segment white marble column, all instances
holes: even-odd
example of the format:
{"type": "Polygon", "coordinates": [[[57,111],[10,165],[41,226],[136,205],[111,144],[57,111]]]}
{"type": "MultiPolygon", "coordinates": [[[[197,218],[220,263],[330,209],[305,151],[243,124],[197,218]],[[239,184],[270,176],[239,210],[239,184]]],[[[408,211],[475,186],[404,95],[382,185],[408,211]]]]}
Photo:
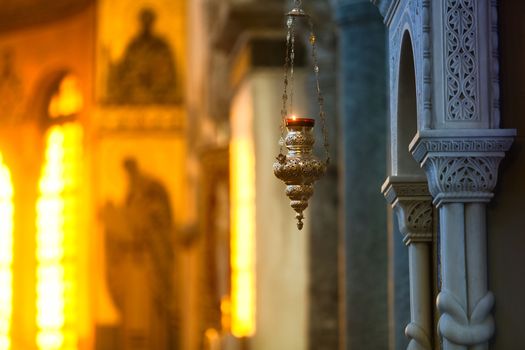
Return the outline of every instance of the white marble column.
{"type": "Polygon", "coordinates": [[[416,159],[426,171],[429,187],[440,216],[440,250],[442,287],[437,299],[437,304],[440,314],[438,329],[443,339],[443,350],[488,349],[488,342],[494,333],[495,325],[491,312],[494,302],[494,295],[488,290],[487,273],[486,229],[485,205],[493,196],[492,192],[496,184],[499,163],[512,143],[515,130],[493,129],[463,130],[434,130],[420,131],[410,146],[411,151],[416,159]]]}
{"type": "Polygon", "coordinates": [[[432,287],[431,251],[433,236],[433,210],[431,198],[425,177],[389,176],[381,189],[387,200],[392,206],[398,218],[399,229],[404,236],[403,240],[409,250],[410,302],[411,321],[405,329],[405,333],[410,340],[408,349],[413,350],[419,349],[432,350],[432,287]]]}

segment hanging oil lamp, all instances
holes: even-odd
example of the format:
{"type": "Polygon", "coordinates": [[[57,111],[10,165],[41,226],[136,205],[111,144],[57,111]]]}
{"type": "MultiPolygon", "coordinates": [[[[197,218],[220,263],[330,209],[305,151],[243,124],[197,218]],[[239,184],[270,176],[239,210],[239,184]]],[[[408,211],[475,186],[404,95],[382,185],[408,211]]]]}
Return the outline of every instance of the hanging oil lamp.
{"type": "Polygon", "coordinates": [[[295,0],[293,9],[286,14],[287,19],[286,54],[284,68],[284,90],[282,99],[280,151],[276,161],[273,166],[275,176],[286,184],[285,194],[289,197],[291,206],[296,212],[297,226],[300,231],[303,227],[304,211],[308,206],[308,202],[314,193],[313,184],[323,176],[329,163],[328,146],[324,108],[324,100],[320,89],[319,78],[319,70],[316,51],[316,37],[313,31],[313,24],[309,15],[307,15],[301,7],[301,0],[295,0]],[[313,147],[315,140],[313,129],[315,124],[315,119],[309,118],[296,117],[293,113],[295,43],[296,26],[299,19],[303,19],[308,22],[310,29],[309,41],[311,45],[311,50],[315,80],[315,87],[319,108],[319,113],[324,141],[325,157],[324,161],[317,158],[313,153],[313,147]],[[285,146],[287,150],[285,154],[284,150],[285,146]],[[288,110],[292,112],[290,116],[288,110]],[[288,96],[289,84],[290,91],[288,96]]]}

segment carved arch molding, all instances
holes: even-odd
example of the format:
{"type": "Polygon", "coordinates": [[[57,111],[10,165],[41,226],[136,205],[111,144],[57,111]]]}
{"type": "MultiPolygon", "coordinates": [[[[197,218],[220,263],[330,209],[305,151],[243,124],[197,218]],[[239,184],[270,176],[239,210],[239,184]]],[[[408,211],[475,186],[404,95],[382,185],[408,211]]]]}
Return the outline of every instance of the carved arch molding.
{"type": "MultiPolygon", "coordinates": [[[[398,96],[401,52],[402,39],[405,32],[409,32],[414,55],[415,71],[417,111],[418,119],[418,126],[425,128],[430,127],[432,112],[432,85],[431,22],[431,0],[400,0],[396,11],[392,11],[392,5],[385,15],[385,23],[390,27],[389,34],[389,42],[390,46],[389,50],[390,84],[390,96],[398,96]]],[[[390,111],[397,111],[398,100],[394,97],[390,102],[390,111]]],[[[386,6],[381,1],[376,1],[377,6],[386,6]]]]}
{"type": "MultiPolygon", "coordinates": [[[[409,32],[414,53],[418,124],[420,130],[435,128],[438,121],[433,119],[433,107],[436,103],[443,104],[443,123],[467,123],[466,125],[498,128],[500,119],[499,70],[497,28],[497,1],[493,0],[483,3],[476,0],[444,0],[438,4],[429,0],[372,0],[384,15],[385,22],[389,29],[390,96],[398,96],[398,89],[402,38],[405,32],[409,32]],[[482,28],[476,19],[480,16],[486,16],[490,30],[486,44],[480,42],[482,28]],[[443,48],[443,69],[437,66],[433,68],[434,46],[443,48]],[[440,21],[443,29],[442,43],[432,43],[440,37],[432,34],[432,28],[440,25],[432,22],[440,21]],[[437,87],[432,85],[434,80],[443,82],[443,96],[432,94],[437,87]],[[490,105],[485,117],[482,110],[485,97],[490,105]],[[486,52],[490,53],[488,62],[480,61],[479,57],[483,56],[486,52]],[[440,10],[439,20],[432,14],[433,10],[440,10]],[[489,86],[482,86],[481,80],[490,80],[489,86]],[[441,100],[433,102],[433,96],[441,100]]],[[[397,98],[390,101],[391,111],[397,111],[397,98]]]]}

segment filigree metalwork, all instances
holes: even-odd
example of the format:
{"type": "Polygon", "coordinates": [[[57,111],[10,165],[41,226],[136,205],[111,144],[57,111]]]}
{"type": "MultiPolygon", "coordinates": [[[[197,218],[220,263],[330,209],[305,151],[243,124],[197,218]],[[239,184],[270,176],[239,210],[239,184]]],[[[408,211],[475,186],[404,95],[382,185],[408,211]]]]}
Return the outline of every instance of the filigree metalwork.
{"type": "Polygon", "coordinates": [[[313,23],[309,15],[302,9],[300,0],[295,0],[293,9],[287,13],[286,54],[284,68],[284,89],[282,98],[280,151],[276,161],[273,165],[275,176],[286,183],[286,195],[290,198],[292,207],[296,212],[297,226],[300,231],[303,226],[303,211],[308,207],[308,201],[313,194],[313,183],[323,175],[329,162],[328,139],[326,127],[324,107],[324,99],[320,88],[319,77],[319,69],[317,55],[316,37],[313,30],[313,23]],[[295,38],[296,31],[295,26],[298,19],[306,19],[310,28],[309,41],[311,45],[311,53],[315,83],[315,90],[319,107],[319,118],[321,122],[325,154],[325,160],[321,161],[313,155],[313,146],[316,140],[313,133],[314,119],[293,117],[294,80],[295,38]],[[292,111],[292,117],[288,116],[288,111],[292,111]],[[288,152],[284,152],[285,146],[288,152]]]}
{"type": "Polygon", "coordinates": [[[274,174],[286,184],[286,194],[290,199],[290,206],[297,212],[296,217],[298,221],[297,226],[300,231],[303,226],[303,212],[308,206],[308,202],[313,194],[313,183],[319,179],[326,171],[326,163],[321,161],[314,156],[312,152],[315,139],[313,133],[313,119],[311,125],[287,125],[288,132],[284,143],[289,152],[285,155],[280,154],[273,166],[274,174]]]}

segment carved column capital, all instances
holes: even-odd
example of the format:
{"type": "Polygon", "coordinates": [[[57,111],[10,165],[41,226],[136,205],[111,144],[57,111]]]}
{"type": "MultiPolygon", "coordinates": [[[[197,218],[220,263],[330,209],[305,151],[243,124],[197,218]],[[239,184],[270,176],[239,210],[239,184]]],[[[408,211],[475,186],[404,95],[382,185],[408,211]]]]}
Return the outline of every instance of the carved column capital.
{"type": "Polygon", "coordinates": [[[410,146],[410,150],[416,160],[426,170],[430,192],[434,199],[434,204],[438,207],[444,203],[453,202],[488,202],[493,196],[492,192],[497,183],[498,169],[500,162],[512,144],[515,130],[497,129],[474,130],[470,129],[457,129],[453,130],[428,130],[418,132],[410,146]]]}
{"type": "Polygon", "coordinates": [[[409,246],[411,243],[426,242],[431,242],[433,237],[433,225],[432,221],[433,217],[432,203],[432,199],[429,192],[426,179],[423,177],[411,177],[389,176],[383,185],[382,191],[386,199],[391,205],[398,217],[400,230],[404,237],[404,243],[409,246]]]}
{"type": "Polygon", "coordinates": [[[398,217],[399,228],[404,237],[404,243],[408,246],[409,256],[410,292],[411,321],[405,329],[405,335],[411,339],[407,349],[423,349],[428,350],[432,349],[431,292],[430,293],[431,277],[430,260],[431,244],[433,237],[433,214],[432,199],[429,192],[425,176],[389,176],[382,187],[382,191],[398,217]]]}

